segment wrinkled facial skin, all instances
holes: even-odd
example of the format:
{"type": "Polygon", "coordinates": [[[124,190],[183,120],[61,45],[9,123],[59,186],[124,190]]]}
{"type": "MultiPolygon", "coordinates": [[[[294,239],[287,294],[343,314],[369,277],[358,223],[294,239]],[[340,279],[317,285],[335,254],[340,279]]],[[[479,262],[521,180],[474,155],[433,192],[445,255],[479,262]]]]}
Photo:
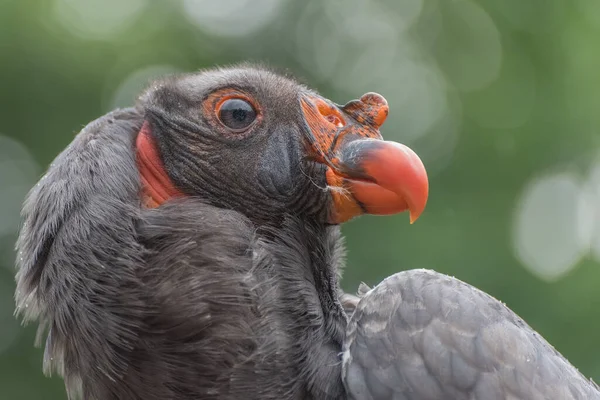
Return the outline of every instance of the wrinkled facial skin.
{"type": "Polygon", "coordinates": [[[420,160],[409,148],[396,143],[383,141],[379,129],[386,119],[389,110],[386,100],[378,94],[369,93],[342,106],[337,105],[294,81],[261,69],[230,69],[168,79],[156,85],[140,99],[167,173],[175,185],[186,195],[199,197],[218,207],[234,209],[259,222],[273,221],[287,213],[311,218],[326,224],[339,224],[361,214],[390,214],[410,210],[412,223],[424,209],[428,192],[427,176],[420,160]]]}
{"type": "Polygon", "coordinates": [[[233,209],[259,220],[266,220],[287,212],[312,214],[325,219],[326,202],[324,166],[308,162],[304,153],[305,126],[299,103],[301,93],[308,90],[295,82],[266,71],[247,69],[241,70],[231,69],[169,79],[148,92],[141,100],[167,172],[177,187],[187,195],[201,197],[216,206],[233,209]],[[249,128],[241,132],[232,132],[218,119],[217,104],[228,98],[243,98],[256,109],[256,119],[249,128]]]}

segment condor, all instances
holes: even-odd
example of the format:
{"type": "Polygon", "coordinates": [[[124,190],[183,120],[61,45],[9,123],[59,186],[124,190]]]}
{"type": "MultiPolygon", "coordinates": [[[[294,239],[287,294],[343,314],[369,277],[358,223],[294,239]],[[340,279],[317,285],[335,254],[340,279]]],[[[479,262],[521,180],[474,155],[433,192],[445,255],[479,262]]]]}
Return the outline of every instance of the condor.
{"type": "Polygon", "coordinates": [[[167,78],[154,83],[133,108],[115,111],[89,124],[58,157],[27,198],[23,211],[24,222],[18,242],[17,309],[25,321],[38,320],[40,340],[45,340],[44,370],[62,374],[69,397],[89,400],[304,399],[488,400],[497,399],[600,399],[598,387],[584,377],[533,330],[500,302],[464,283],[429,270],[399,272],[371,290],[363,287],[357,297],[342,293],[339,282],[344,253],[339,225],[361,214],[392,214],[407,211],[413,223],[425,209],[428,195],[427,173],[419,157],[404,145],[383,140],[379,131],[389,112],[385,98],[371,92],[341,107],[294,81],[259,67],[241,66],[167,78]]]}

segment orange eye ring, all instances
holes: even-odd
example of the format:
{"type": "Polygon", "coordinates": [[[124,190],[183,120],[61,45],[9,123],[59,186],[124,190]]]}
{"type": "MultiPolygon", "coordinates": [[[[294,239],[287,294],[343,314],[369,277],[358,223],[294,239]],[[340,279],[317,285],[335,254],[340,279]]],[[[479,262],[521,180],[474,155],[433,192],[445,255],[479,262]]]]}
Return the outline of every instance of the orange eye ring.
{"type": "Polygon", "coordinates": [[[251,127],[255,123],[257,115],[256,111],[250,102],[244,99],[237,97],[225,97],[217,105],[215,111],[220,123],[233,132],[243,132],[251,127]]]}
{"type": "Polygon", "coordinates": [[[203,102],[203,108],[204,114],[210,123],[223,134],[227,136],[233,134],[237,137],[241,134],[248,132],[262,120],[262,111],[253,97],[239,90],[233,89],[222,89],[210,94],[203,102]]]}

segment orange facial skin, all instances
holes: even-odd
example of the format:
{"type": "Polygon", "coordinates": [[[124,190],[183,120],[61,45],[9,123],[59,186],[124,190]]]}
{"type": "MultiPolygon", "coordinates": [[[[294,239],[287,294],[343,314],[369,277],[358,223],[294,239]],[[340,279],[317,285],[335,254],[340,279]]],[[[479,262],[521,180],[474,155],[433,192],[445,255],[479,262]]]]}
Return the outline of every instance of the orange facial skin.
{"type": "Polygon", "coordinates": [[[183,195],[174,185],[165,170],[155,145],[154,140],[151,136],[149,123],[145,121],[136,139],[137,160],[142,186],[142,204],[148,208],[155,208],[171,198],[182,197],[183,195]]]}
{"type": "Polygon", "coordinates": [[[378,128],[384,123],[389,111],[386,99],[377,94],[368,92],[358,100],[354,100],[339,108],[316,96],[306,94],[300,100],[305,119],[310,132],[309,142],[311,158],[327,166],[326,179],[331,189],[332,205],[330,212],[330,223],[339,224],[361,214],[388,215],[409,210],[411,224],[419,217],[425,208],[428,196],[428,180],[425,168],[419,157],[409,148],[401,144],[383,140],[378,128]]]}

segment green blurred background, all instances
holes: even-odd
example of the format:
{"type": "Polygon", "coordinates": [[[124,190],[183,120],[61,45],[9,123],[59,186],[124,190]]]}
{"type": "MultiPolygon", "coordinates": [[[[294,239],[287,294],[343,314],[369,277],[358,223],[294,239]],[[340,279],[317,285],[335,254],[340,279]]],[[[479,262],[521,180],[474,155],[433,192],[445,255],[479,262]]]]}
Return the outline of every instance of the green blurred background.
{"type": "Polygon", "coordinates": [[[426,213],[411,227],[406,214],[388,218],[364,217],[345,225],[349,254],[343,286],[353,291],[361,280],[373,284],[401,269],[429,268],[458,277],[506,302],[586,374],[600,381],[600,352],[596,343],[600,333],[600,95],[600,2],[593,0],[333,0],[329,1],[255,0],[0,0],[0,266],[0,399],[65,399],[62,381],[41,376],[42,350],[33,348],[34,328],[21,328],[13,316],[14,244],[22,199],[47,166],[85,124],[115,107],[128,105],[153,76],[249,60],[262,61],[290,71],[339,104],[373,90],[387,97],[391,114],[383,130],[384,137],[408,144],[420,154],[430,174],[431,195],[426,213]]]}

